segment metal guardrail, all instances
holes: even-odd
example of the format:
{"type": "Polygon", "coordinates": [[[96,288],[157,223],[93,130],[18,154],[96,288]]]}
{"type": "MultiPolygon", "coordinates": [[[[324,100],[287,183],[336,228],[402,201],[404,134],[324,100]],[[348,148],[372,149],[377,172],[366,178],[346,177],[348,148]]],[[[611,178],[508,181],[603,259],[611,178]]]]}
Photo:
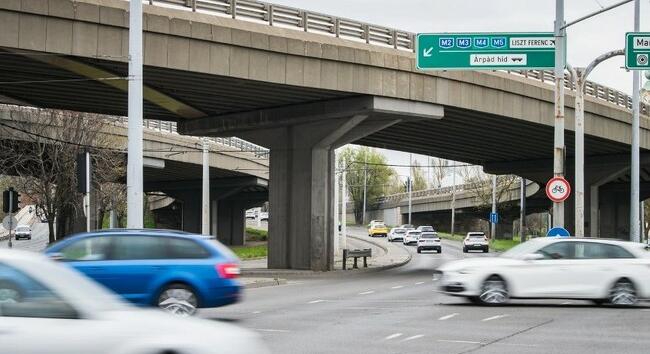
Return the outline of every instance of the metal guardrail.
{"type": "MultiPolygon", "coordinates": [[[[415,51],[415,33],[329,15],[286,6],[251,0],[142,0],[151,5],[163,5],[167,7],[181,8],[189,11],[206,13],[267,24],[272,26],[288,28],[337,37],[411,52],[415,51]]],[[[632,108],[632,97],[617,90],[589,81],[586,85],[586,95],[610,103],[630,109],[632,108]]],[[[524,70],[520,71],[505,71],[511,73],[544,83],[554,84],[554,75],[553,71],[535,70],[524,70]]],[[[571,90],[576,90],[567,73],[565,77],[565,86],[571,90]]],[[[646,104],[641,103],[641,113],[647,115],[650,111],[646,104]]]]}
{"type": "MultiPolygon", "coordinates": [[[[453,187],[444,187],[440,188],[415,191],[412,192],[412,199],[421,198],[441,195],[450,194],[454,191],[453,187]]],[[[404,200],[408,198],[408,192],[400,193],[385,196],[378,199],[377,203],[398,202],[404,200]]],[[[462,192],[472,185],[468,184],[462,184],[455,187],[456,192],[462,192]]]]}
{"type": "MultiPolygon", "coordinates": [[[[253,153],[257,158],[269,158],[269,150],[261,146],[249,142],[245,140],[234,137],[220,138],[222,137],[210,137],[209,139],[214,142],[240,151],[253,153]]],[[[142,125],[146,128],[155,130],[166,133],[174,134],[178,134],[176,122],[172,122],[159,120],[152,120],[144,119],[142,125]]],[[[124,117],[119,117],[118,119],[121,124],[128,124],[128,118],[124,117]]]]}

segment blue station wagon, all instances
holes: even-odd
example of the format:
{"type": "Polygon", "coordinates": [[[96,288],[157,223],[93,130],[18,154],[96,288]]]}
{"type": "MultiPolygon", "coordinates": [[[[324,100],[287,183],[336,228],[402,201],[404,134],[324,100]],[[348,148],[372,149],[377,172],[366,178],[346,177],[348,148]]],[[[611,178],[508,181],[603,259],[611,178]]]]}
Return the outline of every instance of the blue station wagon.
{"type": "Polygon", "coordinates": [[[202,236],[178,231],[156,230],[111,229],[71,236],[50,246],[44,251],[50,257],[65,263],[120,295],[127,300],[142,306],[156,306],[173,313],[181,315],[193,315],[197,308],[222,306],[239,301],[242,286],[236,279],[240,272],[237,257],[227,248],[215,240],[206,239],[202,236]]]}

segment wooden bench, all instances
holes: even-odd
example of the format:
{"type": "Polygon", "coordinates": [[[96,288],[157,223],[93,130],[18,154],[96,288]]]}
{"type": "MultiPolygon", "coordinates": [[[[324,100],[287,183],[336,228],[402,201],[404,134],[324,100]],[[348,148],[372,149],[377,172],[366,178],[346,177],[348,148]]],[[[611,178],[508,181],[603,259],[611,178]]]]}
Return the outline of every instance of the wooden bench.
{"type": "Polygon", "coordinates": [[[367,268],[367,257],[371,257],[372,255],[371,249],[354,249],[353,250],[345,249],[343,251],[343,270],[347,269],[347,258],[354,258],[353,268],[358,268],[357,261],[358,258],[363,257],[364,268],[367,268]]]}

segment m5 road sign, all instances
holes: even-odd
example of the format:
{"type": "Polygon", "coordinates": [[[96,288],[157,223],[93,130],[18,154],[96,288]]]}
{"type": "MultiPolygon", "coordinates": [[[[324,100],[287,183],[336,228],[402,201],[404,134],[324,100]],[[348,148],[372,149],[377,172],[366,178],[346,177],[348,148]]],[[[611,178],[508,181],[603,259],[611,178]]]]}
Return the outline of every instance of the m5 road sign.
{"type": "Polygon", "coordinates": [[[637,70],[645,70],[650,69],[650,65],[649,61],[650,57],[650,32],[631,32],[626,34],[625,63],[626,69],[637,70]]]}
{"type": "Polygon", "coordinates": [[[463,70],[528,69],[549,69],[555,67],[555,39],[553,33],[542,32],[544,33],[452,33],[430,34],[418,34],[416,39],[417,53],[417,68],[423,70],[463,70]]]}

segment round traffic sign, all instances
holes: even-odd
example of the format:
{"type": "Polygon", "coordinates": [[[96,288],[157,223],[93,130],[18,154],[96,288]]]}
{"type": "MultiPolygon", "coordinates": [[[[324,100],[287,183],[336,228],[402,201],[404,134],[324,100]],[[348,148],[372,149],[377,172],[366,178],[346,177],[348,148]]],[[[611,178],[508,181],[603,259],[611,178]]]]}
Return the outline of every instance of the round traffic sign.
{"type": "Polygon", "coordinates": [[[570,235],[571,234],[567,230],[562,227],[554,227],[547,232],[547,237],[569,237],[570,235]]]}
{"type": "Polygon", "coordinates": [[[7,215],[3,220],[2,224],[6,231],[7,230],[14,230],[16,227],[18,223],[17,219],[15,217],[7,215]]]}
{"type": "Polygon", "coordinates": [[[571,190],[570,186],[568,181],[562,177],[556,177],[549,180],[546,186],[546,193],[549,199],[557,203],[562,202],[568,198],[570,194],[571,190]]]}

